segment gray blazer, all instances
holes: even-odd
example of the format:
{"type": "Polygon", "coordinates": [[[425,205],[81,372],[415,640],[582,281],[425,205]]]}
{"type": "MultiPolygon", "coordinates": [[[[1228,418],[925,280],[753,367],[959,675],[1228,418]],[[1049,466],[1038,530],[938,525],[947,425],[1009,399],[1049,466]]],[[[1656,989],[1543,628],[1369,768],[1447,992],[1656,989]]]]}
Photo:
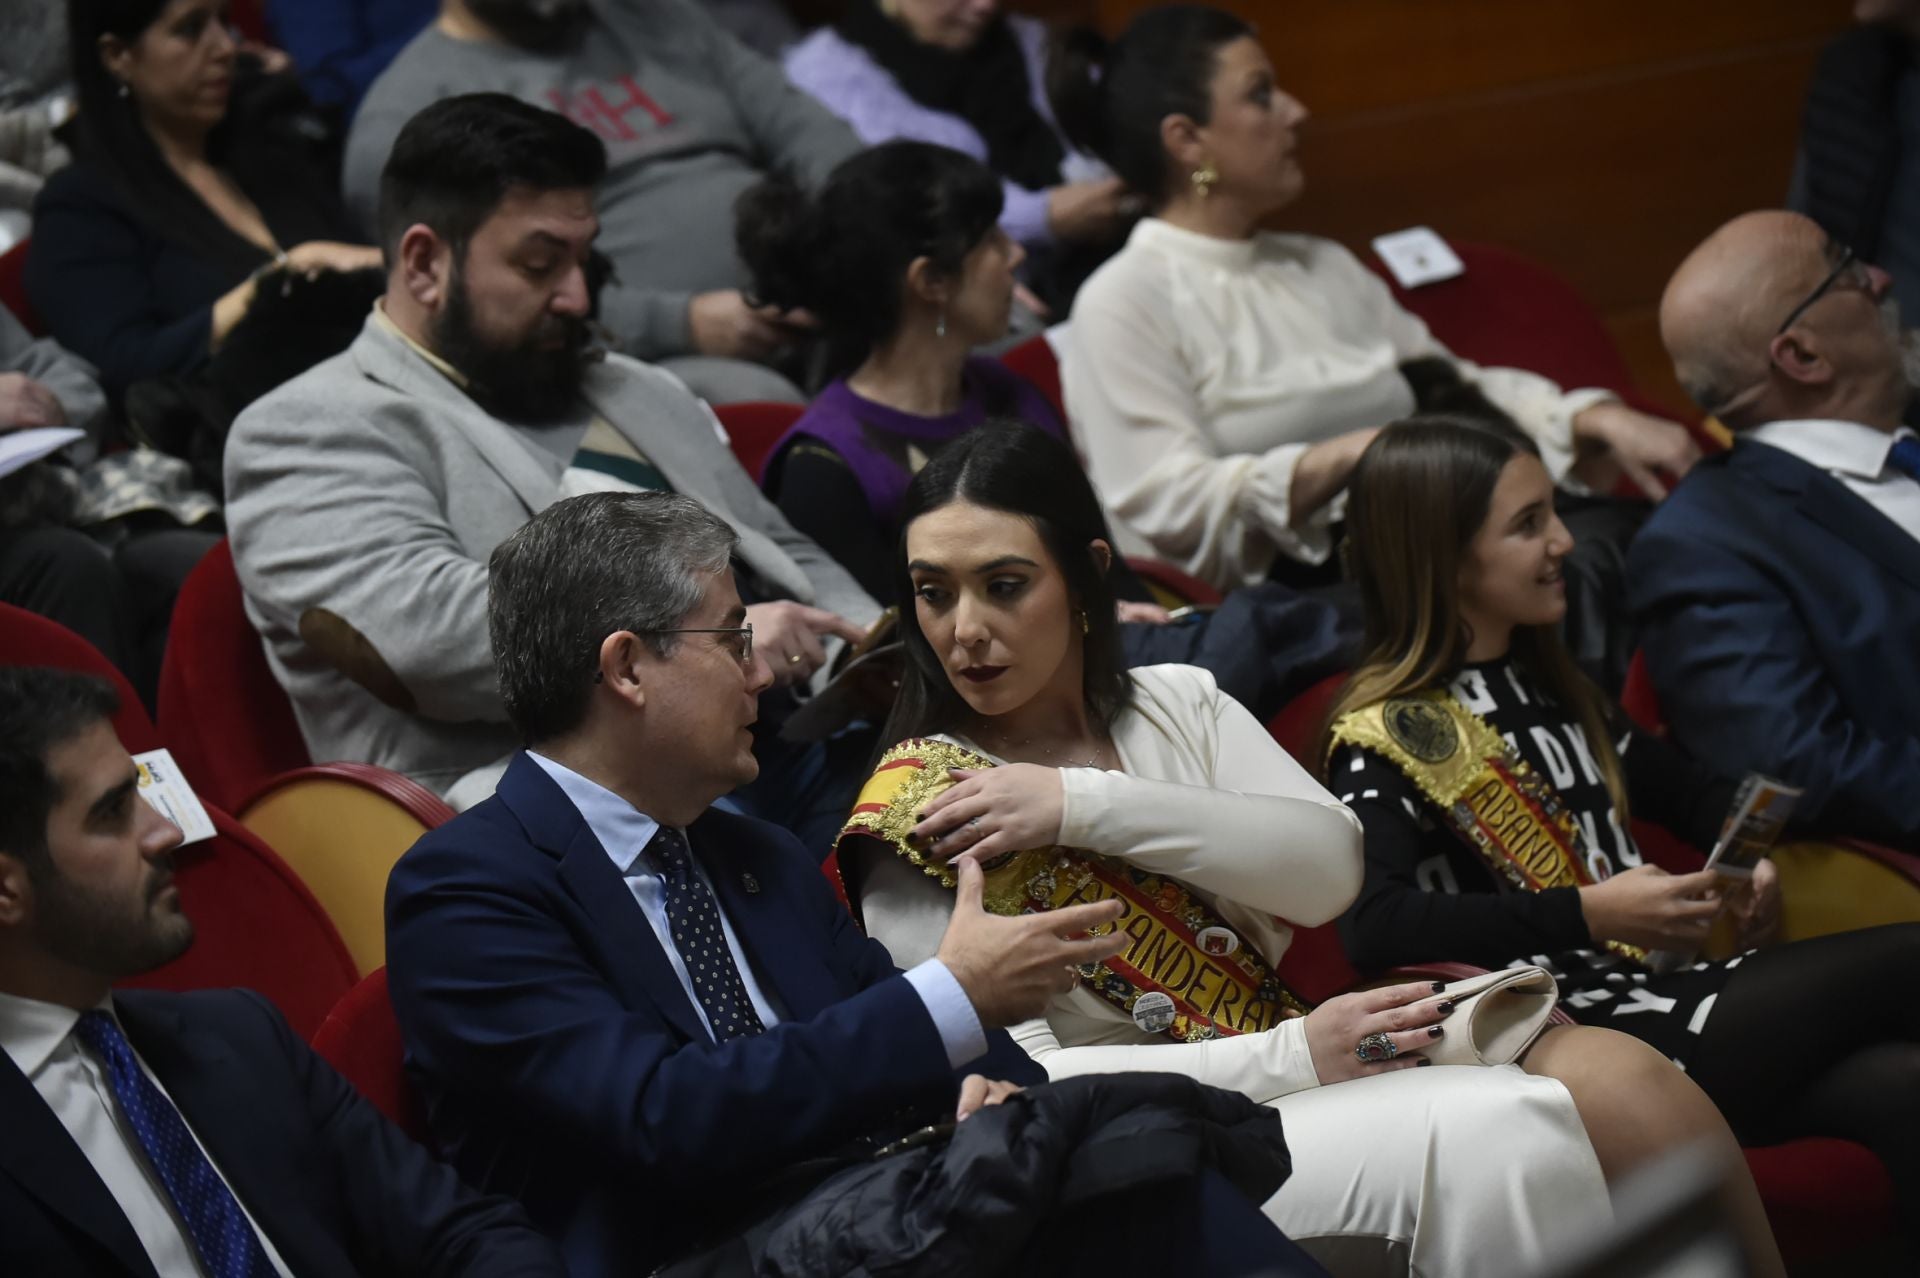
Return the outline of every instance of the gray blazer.
{"type": "MultiPolygon", "coordinates": [[[[352,346],[249,406],[234,425],[225,453],[228,527],[249,616],[263,637],[269,662],[291,699],[313,758],[371,762],[406,773],[441,792],[472,769],[497,761],[518,745],[498,693],[486,622],[487,560],[495,547],[558,497],[565,463],[522,430],[489,416],[452,381],[371,316],[352,346]],[[341,618],[368,641],[404,689],[403,710],[376,697],[302,642],[301,618],[317,608],[341,618]]],[[[726,519],[740,535],[740,559],[784,595],[868,624],[880,609],[847,572],[787,523],[738,464],[710,411],[671,375],[621,355],[590,368],[582,389],[587,404],[644,453],[674,487],[726,519]]]]}

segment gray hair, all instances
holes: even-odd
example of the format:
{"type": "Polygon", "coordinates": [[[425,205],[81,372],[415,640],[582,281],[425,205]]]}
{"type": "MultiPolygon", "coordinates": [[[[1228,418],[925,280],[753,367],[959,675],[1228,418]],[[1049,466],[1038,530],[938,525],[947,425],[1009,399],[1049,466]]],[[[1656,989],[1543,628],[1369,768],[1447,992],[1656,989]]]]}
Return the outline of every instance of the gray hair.
{"type": "Polygon", "coordinates": [[[680,636],[650,632],[679,627],[700,601],[707,580],[727,568],[738,540],[730,526],[691,498],[663,492],[589,494],[566,499],[538,514],[495,550],[489,562],[489,630],[501,692],[509,718],[529,746],[575,730],[584,719],[603,641],[616,631],[633,630],[657,656],[669,656],[680,636]]]}

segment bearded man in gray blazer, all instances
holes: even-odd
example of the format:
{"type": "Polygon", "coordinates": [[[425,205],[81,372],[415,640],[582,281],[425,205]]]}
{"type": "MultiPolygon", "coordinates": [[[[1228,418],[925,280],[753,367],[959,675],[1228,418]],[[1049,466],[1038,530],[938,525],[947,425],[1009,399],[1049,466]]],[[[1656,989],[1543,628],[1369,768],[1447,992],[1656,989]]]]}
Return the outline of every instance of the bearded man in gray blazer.
{"type": "MultiPolygon", "coordinates": [[[[789,525],[736,461],[713,414],[669,373],[589,346],[597,222],[593,192],[606,164],[600,140],[561,116],[495,93],[446,99],[420,112],[399,134],[382,176],[380,233],[390,272],[387,291],[352,346],[252,405],[236,422],[225,455],[229,529],[247,607],[315,758],[369,761],[409,774],[461,806],[485,796],[515,743],[497,685],[486,625],[487,562],[492,550],[541,509],[564,497],[591,490],[667,489],[700,501],[739,533],[738,563],[757,644],[783,685],[762,698],[762,725],[780,718],[790,693],[824,663],[829,640],[857,638],[880,610],[845,570],[789,525]]],[[[828,837],[853,797],[821,782],[822,765],[763,730],[761,800],[744,806],[799,831],[810,819],[828,837]]]]}

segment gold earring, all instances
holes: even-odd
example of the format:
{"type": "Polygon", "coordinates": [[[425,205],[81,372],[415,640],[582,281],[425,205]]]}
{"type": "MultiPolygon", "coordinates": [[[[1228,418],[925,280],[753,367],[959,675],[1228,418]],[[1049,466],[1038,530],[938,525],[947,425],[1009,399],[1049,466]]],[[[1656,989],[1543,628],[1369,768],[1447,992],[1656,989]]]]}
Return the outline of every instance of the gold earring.
{"type": "Polygon", "coordinates": [[[1090,633],[1090,621],[1086,610],[1079,610],[1079,618],[1083,635],[1090,633]]]}
{"type": "Polygon", "coordinates": [[[1196,195],[1203,200],[1209,197],[1213,186],[1219,180],[1220,174],[1210,159],[1190,174],[1190,182],[1196,195]]]}

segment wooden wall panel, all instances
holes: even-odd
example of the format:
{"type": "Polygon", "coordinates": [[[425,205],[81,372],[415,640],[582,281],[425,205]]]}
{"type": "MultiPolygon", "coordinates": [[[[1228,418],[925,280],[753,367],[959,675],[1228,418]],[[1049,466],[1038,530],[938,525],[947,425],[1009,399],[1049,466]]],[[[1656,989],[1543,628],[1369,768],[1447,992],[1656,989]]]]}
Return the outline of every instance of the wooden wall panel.
{"type": "MultiPolygon", "coordinates": [[[[1740,211],[1781,203],[1791,168],[1801,98],[1816,52],[1850,20],[1848,0],[1238,0],[1221,5],[1254,21],[1286,87],[1314,112],[1302,146],[1309,191],[1282,219],[1287,226],[1333,236],[1357,248],[1380,232],[1424,222],[1449,237],[1505,243],[1553,264],[1601,310],[1650,393],[1679,402],[1652,320],[1659,293],[1678,259],[1712,228],[1740,211]]],[[[1014,7],[1118,30],[1146,0],[1030,0],[1014,7]]]]}

